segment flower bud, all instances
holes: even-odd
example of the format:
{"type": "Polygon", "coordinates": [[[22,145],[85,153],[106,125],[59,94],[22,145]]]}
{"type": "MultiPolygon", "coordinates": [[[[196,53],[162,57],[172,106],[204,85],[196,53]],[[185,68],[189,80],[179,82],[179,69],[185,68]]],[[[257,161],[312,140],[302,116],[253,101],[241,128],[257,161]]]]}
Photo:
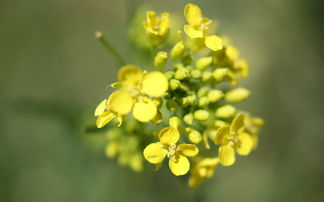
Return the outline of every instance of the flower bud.
{"type": "Polygon", "coordinates": [[[172,79],[174,76],[174,72],[172,71],[168,71],[164,73],[164,74],[168,80],[172,79]]]}
{"type": "Polygon", "coordinates": [[[215,120],[214,122],[214,126],[219,127],[225,126],[226,124],[227,123],[221,120],[215,120]]]}
{"type": "Polygon", "coordinates": [[[194,117],[192,113],[188,113],[190,114],[186,114],[183,118],[184,122],[189,125],[191,125],[193,123],[194,119],[194,117]]]}
{"type": "Polygon", "coordinates": [[[190,75],[189,70],[183,67],[180,67],[176,70],[175,75],[175,79],[182,80],[187,78],[191,76],[190,75]]]}
{"type": "Polygon", "coordinates": [[[224,95],[222,91],[218,90],[211,90],[207,93],[209,94],[207,95],[210,101],[210,102],[214,103],[212,102],[216,102],[221,99],[224,95]]]}
{"type": "Polygon", "coordinates": [[[202,73],[201,72],[200,70],[194,69],[190,71],[191,77],[195,79],[196,79],[200,78],[202,73]]]}
{"type": "Polygon", "coordinates": [[[199,89],[197,93],[198,97],[202,97],[206,95],[208,92],[208,88],[207,87],[203,87],[199,89]]]}
{"type": "Polygon", "coordinates": [[[209,117],[209,112],[205,110],[200,109],[200,110],[195,111],[194,114],[194,118],[197,120],[202,121],[206,121],[209,117]]]}
{"type": "Polygon", "coordinates": [[[173,116],[169,118],[169,126],[176,128],[179,128],[181,125],[181,121],[177,116],[173,116]]]}
{"type": "Polygon", "coordinates": [[[169,83],[170,83],[170,86],[171,90],[177,90],[175,89],[179,88],[180,84],[180,81],[176,79],[171,79],[169,83]]]}
{"type": "Polygon", "coordinates": [[[247,78],[249,74],[249,67],[248,63],[244,60],[239,60],[237,63],[236,62],[234,67],[238,74],[243,78],[247,78]]]}
{"type": "Polygon", "coordinates": [[[196,130],[191,128],[186,128],[186,131],[188,135],[189,140],[193,143],[195,144],[199,144],[202,140],[202,136],[199,131],[196,130]]]}
{"type": "Polygon", "coordinates": [[[183,106],[194,105],[197,101],[197,99],[196,95],[192,95],[182,98],[182,104],[183,106]]]}
{"type": "Polygon", "coordinates": [[[107,157],[114,157],[116,156],[119,149],[119,147],[117,143],[115,142],[110,142],[106,147],[105,153],[107,157]]]}
{"type": "Polygon", "coordinates": [[[197,60],[195,65],[196,69],[200,70],[204,70],[211,66],[213,60],[212,57],[203,57],[197,60]]]}
{"type": "Polygon", "coordinates": [[[212,77],[212,73],[210,72],[203,72],[202,77],[202,81],[205,81],[203,82],[210,80],[212,77]]]}
{"type": "Polygon", "coordinates": [[[173,112],[175,112],[177,109],[177,103],[176,102],[172,100],[168,100],[166,104],[167,108],[168,109],[173,112]]]}
{"type": "Polygon", "coordinates": [[[233,89],[227,92],[225,96],[225,100],[228,102],[240,102],[244,100],[249,97],[250,93],[250,91],[245,88],[235,88],[237,89],[233,89]]]}
{"type": "Polygon", "coordinates": [[[208,105],[209,104],[209,100],[208,97],[204,96],[206,97],[203,97],[199,98],[198,102],[198,106],[202,107],[208,105]]]}
{"type": "Polygon", "coordinates": [[[236,113],[236,109],[231,105],[225,105],[221,107],[220,107],[216,110],[215,115],[220,118],[228,118],[232,116],[236,113]]]}
{"type": "Polygon", "coordinates": [[[227,74],[228,73],[228,69],[226,68],[216,68],[218,69],[214,70],[213,75],[214,79],[218,82],[219,82],[223,81],[227,74]]]}
{"type": "Polygon", "coordinates": [[[182,41],[178,41],[180,42],[177,42],[174,46],[171,51],[171,55],[172,59],[176,60],[177,59],[178,59],[183,56],[185,49],[184,45],[182,41]]]}
{"type": "Polygon", "coordinates": [[[168,58],[167,52],[163,51],[159,51],[156,55],[154,59],[154,67],[159,68],[164,68],[167,62],[168,58]]]}

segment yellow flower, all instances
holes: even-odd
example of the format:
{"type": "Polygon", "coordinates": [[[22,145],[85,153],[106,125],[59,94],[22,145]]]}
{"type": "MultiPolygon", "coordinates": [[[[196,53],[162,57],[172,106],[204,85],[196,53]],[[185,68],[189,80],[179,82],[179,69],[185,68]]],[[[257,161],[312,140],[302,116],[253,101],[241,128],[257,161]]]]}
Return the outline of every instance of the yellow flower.
{"type": "Polygon", "coordinates": [[[199,151],[198,147],[193,144],[182,144],[176,145],[177,141],[179,140],[180,136],[178,129],[171,127],[166,127],[159,132],[159,137],[160,141],[155,143],[150,144],[145,148],[143,153],[146,160],[153,164],[158,164],[162,162],[166,156],[169,158],[169,167],[172,173],[177,176],[184,175],[189,171],[190,165],[189,161],[187,157],[191,157],[197,155],[199,151]]]}
{"type": "Polygon", "coordinates": [[[235,161],[235,151],[240,155],[245,156],[249,154],[253,148],[253,140],[250,134],[244,131],[244,122],[245,116],[239,113],[233,120],[230,126],[226,125],[218,128],[215,135],[214,140],[215,144],[221,144],[218,151],[220,162],[223,166],[231,166],[235,161]]]}
{"type": "Polygon", "coordinates": [[[153,46],[154,45],[159,45],[164,42],[167,38],[169,31],[169,13],[162,13],[161,17],[156,15],[156,13],[152,11],[148,11],[146,14],[146,21],[143,22],[144,28],[145,28],[148,35],[149,39],[153,46]]]}
{"type": "Polygon", "coordinates": [[[217,51],[222,49],[223,47],[222,39],[216,35],[212,35],[210,34],[212,21],[210,19],[203,17],[201,10],[197,5],[189,3],[185,7],[184,11],[184,15],[186,19],[189,24],[184,25],[184,31],[189,37],[190,38],[195,40],[198,42],[202,40],[204,41],[206,47],[213,51],[217,51]]]}
{"type": "Polygon", "coordinates": [[[205,179],[207,179],[211,178],[214,174],[215,170],[215,168],[219,163],[219,158],[203,158],[192,168],[189,179],[188,183],[190,187],[196,187],[200,185],[205,179]]]}
{"type": "Polygon", "coordinates": [[[108,100],[103,100],[98,106],[95,111],[95,116],[98,116],[97,123],[97,127],[101,128],[113,119],[117,117],[119,121],[120,126],[122,122],[122,117],[132,111],[134,116],[138,121],[145,122],[151,121],[157,114],[158,107],[159,107],[153,98],[157,98],[162,96],[166,92],[168,88],[168,81],[164,74],[160,72],[156,71],[148,73],[144,73],[137,67],[133,65],[126,65],[119,70],[118,75],[118,80],[119,80],[115,86],[117,86],[121,89],[116,91],[111,94],[108,100]]]}

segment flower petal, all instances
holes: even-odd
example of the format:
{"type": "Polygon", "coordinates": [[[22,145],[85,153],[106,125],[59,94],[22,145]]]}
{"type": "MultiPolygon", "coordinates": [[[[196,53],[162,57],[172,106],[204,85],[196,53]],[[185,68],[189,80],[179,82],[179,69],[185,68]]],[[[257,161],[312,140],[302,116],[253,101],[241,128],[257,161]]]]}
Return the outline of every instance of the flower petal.
{"type": "Polygon", "coordinates": [[[165,127],[167,128],[163,128],[159,133],[159,137],[160,141],[163,145],[172,145],[176,143],[179,139],[180,138],[180,134],[178,130],[178,129],[171,127],[165,127]]]}
{"type": "Polygon", "coordinates": [[[201,10],[197,5],[189,3],[189,4],[186,5],[184,11],[184,15],[188,23],[195,26],[201,25],[200,24],[202,20],[202,14],[201,10]]]}
{"type": "Polygon", "coordinates": [[[242,114],[238,114],[233,120],[230,127],[230,133],[237,133],[240,129],[244,127],[244,122],[245,116],[242,114]]]}
{"type": "Polygon", "coordinates": [[[202,38],[203,36],[203,32],[200,30],[195,29],[192,25],[187,25],[189,24],[185,25],[184,26],[184,32],[191,38],[202,38]]]}
{"type": "Polygon", "coordinates": [[[100,128],[101,128],[111,121],[112,119],[116,117],[116,114],[113,113],[109,111],[107,111],[103,113],[99,116],[98,117],[96,123],[97,127],[100,128]]]}
{"type": "Polygon", "coordinates": [[[94,115],[97,116],[101,115],[105,110],[106,108],[107,99],[105,99],[101,102],[100,103],[97,107],[96,107],[94,115]]]}
{"type": "Polygon", "coordinates": [[[157,112],[157,108],[153,101],[149,99],[145,100],[141,100],[137,102],[135,102],[133,109],[133,116],[139,121],[143,122],[147,122],[151,120],[156,116],[157,112]]]}
{"type": "Polygon", "coordinates": [[[181,144],[177,146],[179,147],[178,148],[181,153],[182,154],[186,156],[194,156],[198,154],[199,150],[197,146],[193,144],[181,144]]]}
{"type": "Polygon", "coordinates": [[[230,165],[234,164],[235,160],[235,153],[234,149],[231,145],[227,144],[228,145],[224,145],[220,146],[219,151],[219,157],[220,163],[224,166],[232,166],[230,165]]]}
{"type": "Polygon", "coordinates": [[[206,47],[214,51],[217,51],[222,49],[223,48],[222,39],[219,37],[215,35],[213,35],[205,37],[205,43],[206,47]]]}
{"type": "Polygon", "coordinates": [[[159,97],[161,96],[167,91],[168,87],[168,81],[164,74],[160,72],[156,71],[152,72],[151,72],[144,76],[143,82],[142,85],[142,90],[147,94],[154,97],[159,97]]]}
{"type": "Polygon", "coordinates": [[[131,95],[128,91],[122,90],[118,90],[111,94],[109,98],[108,103],[112,111],[118,114],[123,115],[124,115],[130,112],[133,105],[133,99],[131,95]]]}
{"type": "Polygon", "coordinates": [[[160,142],[156,142],[158,143],[152,143],[147,146],[144,150],[143,153],[146,160],[153,164],[156,164],[162,162],[162,161],[165,157],[167,153],[167,151],[160,142]]]}
{"type": "Polygon", "coordinates": [[[236,146],[236,152],[241,155],[244,156],[248,155],[251,151],[253,149],[254,143],[254,142],[251,136],[247,133],[241,133],[237,135],[239,142],[238,146],[236,146]]]}
{"type": "Polygon", "coordinates": [[[180,155],[175,159],[169,159],[169,167],[171,171],[174,175],[178,176],[186,174],[189,170],[190,168],[190,164],[188,158],[184,156],[180,155]]]}
{"type": "Polygon", "coordinates": [[[126,65],[122,67],[121,67],[119,71],[118,72],[118,79],[124,87],[134,87],[142,80],[143,76],[143,74],[140,68],[134,65],[126,65]]]}
{"type": "Polygon", "coordinates": [[[217,144],[223,144],[226,142],[224,142],[226,138],[226,137],[229,133],[229,127],[227,126],[223,126],[219,127],[216,131],[216,133],[213,139],[214,143],[217,144]]]}

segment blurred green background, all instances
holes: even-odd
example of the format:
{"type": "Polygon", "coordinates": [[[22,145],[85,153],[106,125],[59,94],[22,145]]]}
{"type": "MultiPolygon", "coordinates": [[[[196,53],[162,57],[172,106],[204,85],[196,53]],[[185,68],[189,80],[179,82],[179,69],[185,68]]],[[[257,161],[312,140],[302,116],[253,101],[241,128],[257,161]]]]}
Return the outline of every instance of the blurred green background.
{"type": "MultiPolygon", "coordinates": [[[[117,1],[101,0],[84,1],[72,0],[1,0],[0,5],[0,166],[0,202],[78,202],[137,201],[141,202],[160,201],[174,202],[179,201],[238,201],[242,202],[261,201],[324,201],[324,160],[323,156],[324,106],[323,52],[324,20],[321,2],[302,0],[211,0],[191,1],[200,5],[206,16],[219,20],[221,31],[231,37],[251,66],[251,77],[243,84],[253,91],[252,97],[241,106],[266,120],[266,124],[262,131],[258,149],[247,158],[240,158],[236,164],[230,168],[218,167],[214,177],[197,190],[188,188],[184,177],[180,178],[174,177],[166,168],[161,172],[153,172],[148,165],[144,173],[137,174],[126,168],[119,167],[115,161],[105,157],[102,148],[97,148],[88,142],[82,129],[84,123],[94,122],[93,111],[97,104],[111,90],[106,86],[114,81],[118,66],[94,37],[94,32],[99,29],[103,31],[113,43],[126,57],[130,57],[127,39],[128,18],[132,15],[132,9],[142,3],[158,11],[177,12],[182,15],[184,5],[189,2],[184,0],[142,1],[121,0],[117,1]]],[[[136,63],[134,58],[128,62],[136,63]]]]}

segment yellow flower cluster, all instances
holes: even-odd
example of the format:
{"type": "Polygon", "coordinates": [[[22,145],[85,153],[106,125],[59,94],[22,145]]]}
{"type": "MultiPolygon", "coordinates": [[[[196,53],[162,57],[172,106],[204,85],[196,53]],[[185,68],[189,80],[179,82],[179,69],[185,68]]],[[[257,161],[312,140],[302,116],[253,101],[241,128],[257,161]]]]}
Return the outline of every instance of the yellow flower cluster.
{"type": "Polygon", "coordinates": [[[162,13],[161,17],[152,11],[147,12],[146,19],[143,23],[147,36],[147,40],[152,45],[151,71],[142,69],[134,65],[125,65],[119,69],[117,82],[111,85],[116,90],[100,103],[95,110],[97,128],[102,128],[112,120],[116,118],[120,127],[116,129],[108,129],[109,139],[106,152],[109,157],[115,157],[119,153],[118,161],[129,166],[137,171],[142,170],[142,157],[158,168],[162,166],[164,159],[168,159],[168,165],[172,173],[177,176],[189,174],[188,186],[195,187],[201,184],[204,180],[213,177],[217,165],[230,166],[236,162],[236,154],[243,156],[247,155],[256,148],[258,140],[258,134],[263,122],[262,118],[251,117],[248,113],[239,111],[234,104],[246,100],[250,95],[250,90],[237,86],[239,79],[248,77],[249,69],[247,62],[241,58],[238,51],[229,41],[227,37],[215,34],[215,23],[208,18],[204,17],[200,8],[193,4],[187,4],[184,9],[184,16],[187,23],[183,27],[184,35],[181,30],[174,31],[170,29],[169,24],[172,19],[169,13],[162,13]],[[169,34],[174,34],[178,40],[173,46],[168,47],[167,41],[169,34]],[[132,130],[128,129],[131,122],[132,130]],[[132,116],[128,115],[132,111],[132,116]],[[138,154],[143,152],[143,156],[138,154]]]}

